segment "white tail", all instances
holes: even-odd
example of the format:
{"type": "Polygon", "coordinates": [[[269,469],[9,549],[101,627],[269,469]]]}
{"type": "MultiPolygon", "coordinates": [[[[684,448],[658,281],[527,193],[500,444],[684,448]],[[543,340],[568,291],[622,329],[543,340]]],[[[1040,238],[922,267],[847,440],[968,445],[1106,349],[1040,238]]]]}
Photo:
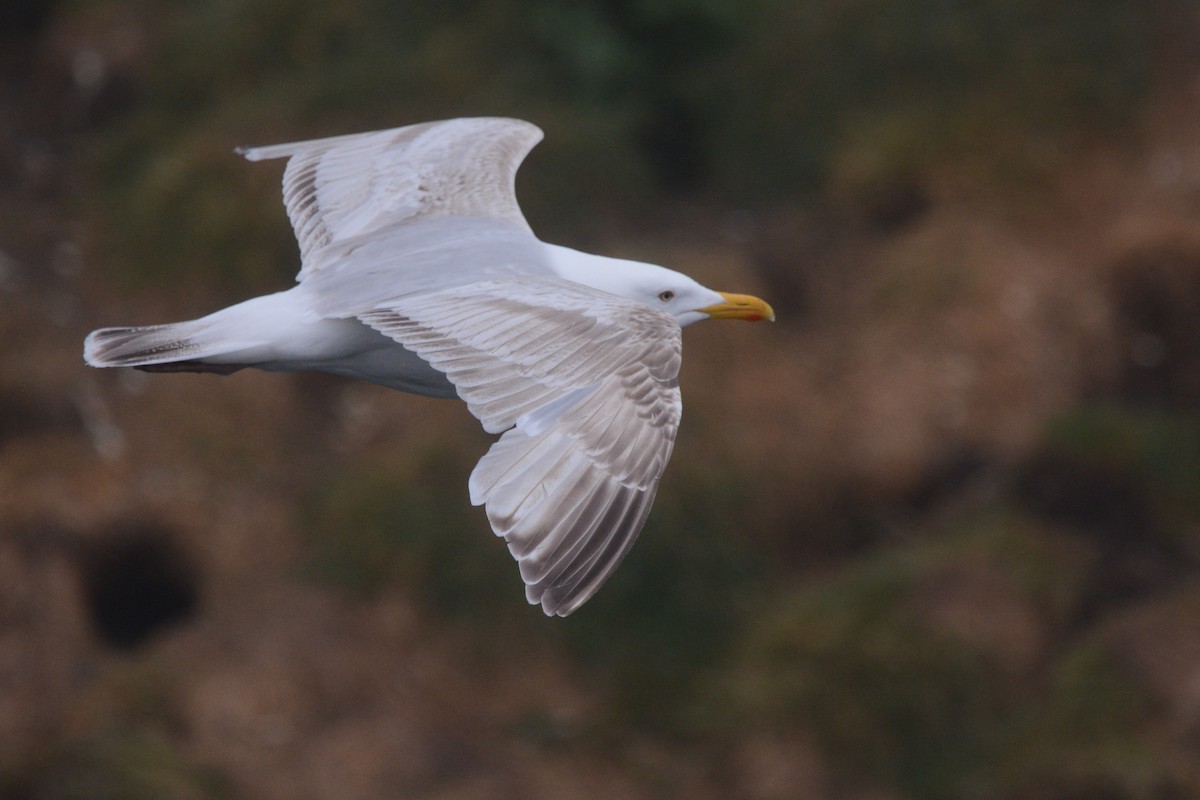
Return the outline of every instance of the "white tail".
{"type": "Polygon", "coordinates": [[[134,367],[150,371],[191,371],[229,373],[240,369],[242,365],[228,364],[204,364],[201,359],[228,354],[239,349],[239,345],[214,340],[204,335],[209,327],[202,320],[150,326],[106,328],[94,331],[86,339],[84,345],[84,359],[90,365],[96,367],[134,367]]]}
{"type": "Polygon", "coordinates": [[[92,332],[84,342],[84,360],[94,367],[135,367],[151,371],[198,371],[227,373],[269,358],[272,354],[270,345],[275,335],[285,339],[293,333],[285,329],[280,335],[276,329],[283,327],[280,323],[294,317],[287,293],[278,293],[248,300],[198,319],[161,325],[106,328],[92,332]]]}
{"type": "MultiPolygon", "coordinates": [[[[94,367],[129,367],[158,372],[193,371],[227,374],[249,366],[270,370],[324,369],[376,380],[378,376],[358,375],[351,362],[363,350],[369,358],[382,344],[392,342],[354,319],[323,319],[310,312],[299,286],[287,291],[253,298],[194,320],[161,325],[99,329],[85,338],[84,360],[94,367]]],[[[389,362],[383,366],[385,378],[396,365],[389,362]]],[[[444,383],[441,373],[435,374],[444,383]]]]}

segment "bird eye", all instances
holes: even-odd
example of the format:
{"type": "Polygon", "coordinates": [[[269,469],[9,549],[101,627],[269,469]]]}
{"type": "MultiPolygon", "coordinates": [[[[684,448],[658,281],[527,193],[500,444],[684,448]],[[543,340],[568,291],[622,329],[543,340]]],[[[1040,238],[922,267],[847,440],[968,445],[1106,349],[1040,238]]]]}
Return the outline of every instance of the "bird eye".
{"type": "Polygon", "coordinates": [[[674,299],[675,295],[674,291],[668,290],[664,290],[657,295],[658,299],[665,303],[669,302],[674,299]]]}

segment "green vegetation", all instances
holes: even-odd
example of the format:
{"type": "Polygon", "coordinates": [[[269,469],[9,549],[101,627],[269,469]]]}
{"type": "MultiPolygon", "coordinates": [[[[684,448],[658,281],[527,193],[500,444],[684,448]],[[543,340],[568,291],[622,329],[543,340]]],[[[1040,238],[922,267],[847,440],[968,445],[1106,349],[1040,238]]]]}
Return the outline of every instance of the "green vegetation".
{"type": "Polygon", "coordinates": [[[997,785],[996,769],[1021,719],[1023,704],[1044,701],[1022,685],[1011,643],[973,641],[966,630],[937,626],[938,612],[930,603],[962,608],[988,599],[971,595],[972,587],[986,581],[1004,589],[996,599],[1015,597],[1037,609],[1054,625],[1063,625],[1081,587],[1078,572],[1087,566],[1077,552],[1054,553],[1019,516],[1006,515],[977,521],[961,520],[947,531],[948,537],[923,546],[885,549],[836,574],[794,588],[774,598],[770,611],[754,621],[741,647],[729,687],[735,709],[762,725],[784,728],[792,718],[808,719],[830,764],[844,773],[845,779],[898,787],[909,797],[958,798],[997,785]],[[1074,569],[1077,575],[1060,574],[1054,583],[1044,574],[1050,564],[1074,569]]]}
{"type": "Polygon", "coordinates": [[[1164,542],[1174,547],[1183,544],[1200,523],[1200,416],[1154,408],[1135,409],[1110,404],[1082,407],[1056,421],[1048,435],[1047,450],[1095,469],[1102,469],[1121,476],[1138,491],[1148,507],[1150,525],[1163,531],[1164,542]]]}
{"type": "Polygon", "coordinates": [[[464,484],[469,462],[452,453],[434,449],[392,462],[366,465],[327,477],[301,512],[314,546],[313,575],[365,597],[393,584],[409,587],[435,610],[451,617],[511,613],[524,605],[513,563],[503,543],[491,536],[483,512],[468,505],[464,484]]]}
{"type": "Polygon", "coordinates": [[[95,197],[114,256],[130,285],[189,277],[219,286],[263,287],[292,273],[296,260],[277,203],[277,174],[270,166],[241,164],[230,151],[237,145],[374,128],[462,114],[513,114],[537,120],[553,139],[522,172],[526,211],[548,238],[603,229],[599,219],[623,206],[631,220],[658,206],[666,192],[685,191],[756,207],[803,203],[840,181],[851,192],[918,178],[923,171],[966,156],[992,163],[1004,174],[1038,171],[1054,160],[1073,132],[1122,131],[1147,88],[1152,8],[1134,0],[1049,3],[1026,0],[794,3],[760,0],[732,5],[703,0],[567,4],[544,0],[419,4],[390,0],[341,3],[224,0],[183,6],[145,0],[146,17],[162,29],[148,68],[134,77],[141,102],[113,123],[93,159],[101,193],[95,197]]]}
{"type": "Polygon", "coordinates": [[[91,739],[70,744],[48,756],[38,775],[27,780],[22,775],[0,776],[0,793],[7,797],[20,797],[32,800],[216,800],[230,796],[228,788],[216,773],[191,764],[163,735],[142,729],[116,730],[96,735],[91,739]]]}
{"type": "Polygon", "coordinates": [[[711,724],[690,711],[702,681],[727,658],[759,590],[761,571],[741,536],[737,492],[709,475],[710,484],[686,483],[681,491],[663,493],[633,555],[585,610],[549,629],[532,625],[516,568],[503,543],[490,535],[484,514],[467,503],[464,485],[471,463],[453,452],[432,450],[409,458],[347,470],[322,483],[301,512],[313,544],[312,577],[369,597],[390,586],[403,586],[422,599],[434,614],[480,629],[483,650],[501,644],[483,630],[510,632],[517,626],[522,635],[559,643],[610,685],[614,693],[613,724],[632,723],[681,731],[711,724]]]}
{"type": "Polygon", "coordinates": [[[770,2],[756,3],[743,40],[757,45],[729,53],[719,86],[725,89],[705,121],[715,127],[713,157],[721,182],[756,198],[791,199],[823,184],[833,166],[860,183],[913,177],[926,169],[966,155],[993,161],[1004,171],[1038,166],[1043,148],[1054,149],[1053,140],[1098,123],[1111,132],[1118,130],[1147,86],[1150,57],[1150,9],[1130,0],[1072,1],[1048,4],[1030,0],[984,0],[977,2],[855,0],[835,4],[770,2]]]}
{"type": "Polygon", "coordinates": [[[843,570],[772,596],[769,610],[753,619],[725,678],[726,731],[787,729],[797,719],[805,719],[829,765],[849,784],[890,787],[904,797],[934,798],[1059,796],[1030,794],[1056,785],[1064,793],[1112,786],[1118,797],[1147,797],[1166,786],[1184,792],[1187,781],[1145,725],[1154,706],[1104,636],[1070,637],[1085,600],[1094,559],[1082,542],[1049,538],[1039,522],[1009,511],[950,521],[943,537],[923,545],[883,549],[843,570]],[[1003,623],[996,629],[1064,643],[1048,665],[1026,662],[1020,640],[979,638],[990,616],[1006,614],[1024,608],[1025,621],[1003,623]],[[970,627],[940,624],[939,608],[969,615],[970,627]]]}
{"type": "MultiPolygon", "coordinates": [[[[744,493],[717,475],[694,469],[678,490],[664,489],[633,553],[599,594],[582,611],[564,621],[562,634],[567,645],[587,667],[608,678],[615,692],[613,716],[617,721],[682,733],[710,728],[726,713],[701,700],[714,670],[724,667],[749,616],[759,607],[765,570],[748,545],[744,493]]],[[[679,464],[680,472],[688,473],[687,464],[679,464]]]]}

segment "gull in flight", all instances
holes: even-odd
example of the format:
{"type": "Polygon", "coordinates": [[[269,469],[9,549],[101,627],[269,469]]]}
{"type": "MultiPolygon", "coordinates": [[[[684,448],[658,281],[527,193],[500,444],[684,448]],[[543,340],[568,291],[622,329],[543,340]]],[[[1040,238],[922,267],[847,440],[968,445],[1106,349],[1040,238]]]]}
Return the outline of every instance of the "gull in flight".
{"type": "Polygon", "coordinates": [[[646,263],[594,255],[542,242],[533,234],[520,209],[513,188],[518,167],[543,134],[533,123],[503,118],[467,118],[239,151],[252,161],[287,157],[283,180],[284,203],[300,247],[301,267],[295,287],[245,301],[195,320],[162,325],[99,329],[86,338],[83,358],[94,367],[132,367],[153,372],[193,371],[226,374],[248,367],[272,371],[313,370],[342,375],[421,395],[462,398],[487,432],[500,435],[468,478],[471,503],[485,506],[490,525],[518,561],[528,600],[549,615],[568,616],[595,593],[629,552],[645,521],[674,444],[682,408],[678,385],[682,327],[706,319],[774,320],[772,307],[756,297],[712,291],[679,272],[646,263]]]}

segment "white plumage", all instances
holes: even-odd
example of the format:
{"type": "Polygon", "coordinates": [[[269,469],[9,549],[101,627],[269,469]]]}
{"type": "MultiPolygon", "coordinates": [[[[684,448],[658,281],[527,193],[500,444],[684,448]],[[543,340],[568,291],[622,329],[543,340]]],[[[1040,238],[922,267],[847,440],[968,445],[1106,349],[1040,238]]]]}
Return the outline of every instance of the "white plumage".
{"type": "Polygon", "coordinates": [[[85,361],[96,367],[130,366],[151,371],[317,370],[363,379],[401,390],[439,397],[460,396],[488,432],[502,434],[469,476],[470,502],[485,506],[490,524],[518,561],[529,599],[548,614],[567,615],[593,595],[625,557],[644,523],[672,449],[681,414],[678,379],[682,326],[710,317],[774,319],[770,306],[757,298],[713,292],[680,273],[649,264],[587,254],[538,241],[520,211],[514,191],[515,171],[543,133],[529,122],[472,117],[242,151],[251,160],[289,157],[283,180],[284,201],[302,252],[297,285],[286,291],[251,299],[193,321],[145,327],[100,329],[85,341],[85,361]]]}

